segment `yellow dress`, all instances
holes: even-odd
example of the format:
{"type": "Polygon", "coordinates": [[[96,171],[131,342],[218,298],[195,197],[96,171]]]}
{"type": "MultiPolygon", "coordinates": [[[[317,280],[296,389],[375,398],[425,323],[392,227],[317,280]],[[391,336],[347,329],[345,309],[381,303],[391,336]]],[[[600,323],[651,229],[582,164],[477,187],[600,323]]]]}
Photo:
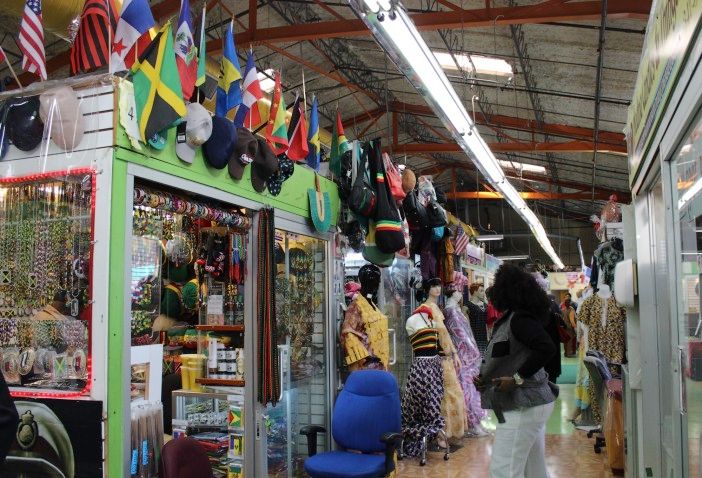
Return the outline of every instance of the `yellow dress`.
{"type": "Polygon", "coordinates": [[[444,317],[439,307],[435,304],[431,302],[425,302],[425,305],[431,308],[432,312],[432,317],[439,334],[439,343],[445,355],[442,360],[444,387],[444,395],[441,404],[441,413],[445,420],[445,432],[449,438],[463,438],[465,431],[465,405],[464,396],[458,378],[454,362],[456,355],[456,350],[454,346],[449,333],[444,323],[444,317]]]}
{"type": "Polygon", "coordinates": [[[389,358],[388,319],[378,308],[373,306],[362,294],[357,294],[347,311],[342,325],[341,344],[346,354],[345,358],[346,364],[351,371],[367,369],[387,370],[389,358]]]}

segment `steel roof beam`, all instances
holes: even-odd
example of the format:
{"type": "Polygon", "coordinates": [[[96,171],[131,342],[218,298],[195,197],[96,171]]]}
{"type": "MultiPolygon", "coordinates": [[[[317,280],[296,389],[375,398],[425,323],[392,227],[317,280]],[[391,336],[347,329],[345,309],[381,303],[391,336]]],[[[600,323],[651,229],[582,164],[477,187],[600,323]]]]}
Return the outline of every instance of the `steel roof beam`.
{"type": "MultiPolygon", "coordinates": [[[[594,142],[582,141],[552,142],[528,142],[512,141],[510,142],[496,142],[488,143],[488,147],[495,153],[522,152],[548,152],[575,153],[592,152],[596,150],[603,153],[616,154],[626,156],[626,146],[615,146],[599,143],[596,148],[594,142]]],[[[399,154],[442,153],[451,153],[464,152],[457,143],[449,142],[444,143],[410,143],[393,145],[393,151],[399,154]]]]}
{"type": "MultiPolygon", "coordinates": [[[[519,192],[520,196],[526,200],[556,200],[560,201],[565,199],[576,200],[590,200],[593,194],[588,190],[583,192],[570,193],[550,192],[519,192]]],[[[501,193],[490,191],[464,191],[462,192],[449,192],[445,194],[448,199],[462,199],[501,200],[505,198],[501,193]]],[[[596,193],[594,197],[600,200],[608,200],[608,194],[596,193]]]]}

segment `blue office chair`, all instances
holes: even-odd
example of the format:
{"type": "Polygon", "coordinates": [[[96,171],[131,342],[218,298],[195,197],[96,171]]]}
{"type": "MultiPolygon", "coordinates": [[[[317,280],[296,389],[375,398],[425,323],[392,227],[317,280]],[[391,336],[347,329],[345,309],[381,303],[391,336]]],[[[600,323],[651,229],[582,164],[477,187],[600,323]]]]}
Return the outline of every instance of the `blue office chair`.
{"type": "Polygon", "coordinates": [[[401,442],[401,413],[399,388],[395,378],[390,372],[372,370],[352,371],[335,403],[332,421],[332,435],[340,450],[316,454],[318,432],[327,432],[323,427],[315,425],[303,427],[299,433],[307,437],[309,459],[305,460],[304,468],[312,478],[367,478],[388,476],[395,468],[395,451],[401,442]]]}

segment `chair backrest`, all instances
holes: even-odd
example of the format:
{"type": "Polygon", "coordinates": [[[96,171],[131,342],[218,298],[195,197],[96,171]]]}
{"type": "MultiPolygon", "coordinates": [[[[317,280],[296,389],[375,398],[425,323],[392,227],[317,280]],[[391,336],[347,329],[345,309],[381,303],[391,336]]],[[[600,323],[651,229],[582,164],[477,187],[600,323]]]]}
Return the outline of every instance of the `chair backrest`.
{"type": "Polygon", "coordinates": [[[160,467],[160,474],[161,478],[211,478],[213,474],[212,468],[205,450],[194,439],[187,437],[182,437],[170,441],[165,444],[162,449],[160,467]]]}
{"type": "Polygon", "coordinates": [[[604,393],[605,387],[605,382],[611,378],[611,374],[608,378],[603,373],[603,372],[599,366],[598,359],[590,356],[586,356],[583,361],[586,368],[595,387],[596,393],[598,397],[602,398],[604,393]]]}
{"type": "Polygon", "coordinates": [[[332,424],[332,433],[335,440],[340,447],[350,450],[355,450],[365,453],[382,452],[386,448],[379,438],[386,432],[401,432],[401,416],[399,387],[394,376],[389,372],[373,370],[362,370],[351,373],[336,401],[333,413],[332,424]]]}

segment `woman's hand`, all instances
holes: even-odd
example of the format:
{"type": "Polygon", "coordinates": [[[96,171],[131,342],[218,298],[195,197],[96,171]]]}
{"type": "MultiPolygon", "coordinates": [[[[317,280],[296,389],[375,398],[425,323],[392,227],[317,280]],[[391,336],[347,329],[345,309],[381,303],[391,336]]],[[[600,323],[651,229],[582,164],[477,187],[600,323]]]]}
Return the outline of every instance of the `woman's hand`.
{"type": "Polygon", "coordinates": [[[505,392],[510,392],[516,388],[516,382],[514,377],[499,377],[492,380],[496,391],[505,392]]]}

